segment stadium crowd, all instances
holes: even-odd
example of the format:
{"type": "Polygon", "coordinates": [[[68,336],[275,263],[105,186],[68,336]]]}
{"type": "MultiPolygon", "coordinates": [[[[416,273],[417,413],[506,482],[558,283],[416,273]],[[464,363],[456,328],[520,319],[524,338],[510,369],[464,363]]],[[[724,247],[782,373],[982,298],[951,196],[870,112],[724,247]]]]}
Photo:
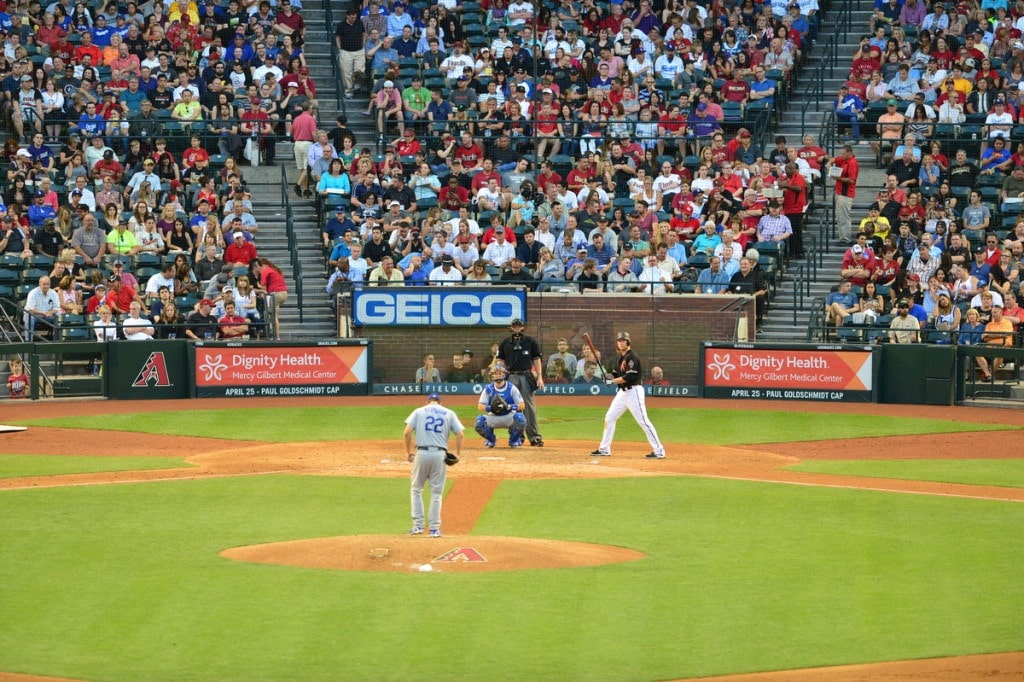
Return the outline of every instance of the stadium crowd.
{"type": "MultiPolygon", "coordinates": [[[[849,76],[832,101],[836,122],[854,138],[836,160],[837,231],[847,250],[840,270],[841,283],[826,301],[826,320],[841,328],[853,322],[893,328],[877,333],[890,341],[1006,345],[1018,343],[1024,313],[1017,304],[1024,258],[1024,111],[1024,3],[1003,0],[953,3],[912,0],[879,0],[851,59],[849,76]],[[854,144],[871,145],[879,167],[885,169],[885,185],[867,190],[871,200],[865,217],[851,214],[860,170],[854,151],[854,144]]],[[[994,368],[979,358],[979,372],[987,379],[994,368]]]]}
{"type": "Polygon", "coordinates": [[[276,137],[290,134],[293,121],[316,112],[316,91],[303,54],[305,26],[300,1],[176,0],[166,3],[59,1],[47,3],[12,0],[0,7],[0,75],[7,140],[1,152],[7,165],[1,210],[2,293],[24,302],[29,331],[41,323],[50,336],[58,320],[69,327],[94,321],[98,338],[241,336],[250,332],[266,335],[264,315],[272,320],[287,294],[281,270],[257,253],[257,226],[241,163],[274,165],[276,137]],[[155,326],[130,333],[140,317],[155,326]]]}
{"type": "Polygon", "coordinates": [[[817,2],[568,2],[405,3],[372,1],[347,9],[334,34],[346,98],[365,89],[382,154],[356,144],[350,133],[311,142],[305,166],[325,215],[324,244],[332,274],[327,290],[335,292],[352,282],[454,285],[460,282],[512,281],[541,290],[754,293],[761,321],[769,291],[765,268],[783,257],[804,255],[800,227],[828,157],[811,137],[763,146],[759,142],[817,28],[817,2]]]}

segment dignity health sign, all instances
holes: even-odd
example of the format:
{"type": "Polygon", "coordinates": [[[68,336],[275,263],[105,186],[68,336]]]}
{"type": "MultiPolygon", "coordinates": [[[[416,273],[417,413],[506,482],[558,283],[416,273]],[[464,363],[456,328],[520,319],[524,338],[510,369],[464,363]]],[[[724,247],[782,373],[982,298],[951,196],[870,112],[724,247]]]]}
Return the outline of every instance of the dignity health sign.
{"type": "Polygon", "coordinates": [[[357,326],[389,325],[420,326],[507,326],[514,318],[527,319],[525,288],[487,286],[478,288],[464,287],[417,287],[357,287],[352,289],[352,323],[357,326]]]}
{"type": "Polygon", "coordinates": [[[855,402],[874,401],[875,381],[874,347],[804,346],[766,346],[742,344],[720,344],[706,342],[702,349],[702,364],[704,368],[702,379],[704,397],[855,402]]]}
{"type": "Polygon", "coordinates": [[[234,397],[348,395],[363,395],[367,393],[369,358],[369,346],[364,342],[340,342],[328,341],[310,345],[277,345],[197,342],[194,347],[193,367],[197,397],[234,397]]]}

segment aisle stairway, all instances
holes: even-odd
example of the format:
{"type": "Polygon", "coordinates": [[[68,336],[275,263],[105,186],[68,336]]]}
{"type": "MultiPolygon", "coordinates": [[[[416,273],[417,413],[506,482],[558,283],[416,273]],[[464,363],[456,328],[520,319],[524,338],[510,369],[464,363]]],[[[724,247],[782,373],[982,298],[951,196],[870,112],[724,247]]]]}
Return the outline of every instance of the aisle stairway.
{"type": "MultiPolygon", "coordinates": [[[[806,59],[801,78],[787,108],[779,113],[779,122],[767,143],[773,145],[775,135],[783,135],[790,145],[800,146],[803,134],[809,134],[833,156],[839,152],[841,145],[826,146],[832,138],[830,127],[832,100],[848,74],[852,55],[857,50],[859,37],[866,34],[873,4],[868,0],[853,0],[845,4],[850,14],[848,31],[844,32],[838,23],[842,6],[837,2],[823,21],[817,42],[806,59]],[[829,39],[834,37],[837,59],[830,61],[825,49],[829,39]],[[821,76],[822,90],[815,90],[815,78],[821,76]]],[[[833,186],[829,182],[827,188],[818,185],[814,190],[815,209],[805,221],[804,234],[816,236],[818,245],[814,262],[809,258],[791,263],[787,276],[783,278],[764,325],[764,333],[757,338],[762,341],[797,342],[809,340],[808,327],[815,301],[824,298],[838,281],[840,268],[846,248],[836,241],[833,218],[833,186]]],[[[873,151],[867,143],[853,145],[860,167],[858,193],[853,210],[854,222],[864,217],[876,191],[884,182],[884,172],[877,168],[873,151]]]]}

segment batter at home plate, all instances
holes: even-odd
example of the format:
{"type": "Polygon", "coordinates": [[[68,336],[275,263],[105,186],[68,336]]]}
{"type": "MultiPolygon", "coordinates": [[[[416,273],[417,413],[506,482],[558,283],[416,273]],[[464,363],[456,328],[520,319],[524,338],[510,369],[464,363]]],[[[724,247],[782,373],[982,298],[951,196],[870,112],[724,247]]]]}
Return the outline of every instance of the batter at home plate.
{"type": "Polygon", "coordinates": [[[644,390],[641,384],[642,370],[639,358],[632,349],[630,335],[626,332],[619,332],[616,338],[616,349],[619,354],[611,377],[605,379],[605,383],[617,387],[617,392],[605,416],[603,437],[598,448],[589,454],[596,456],[610,456],[612,442],[618,420],[626,410],[630,411],[647,438],[653,450],[645,456],[649,459],[660,459],[665,457],[665,451],[655,428],[651,422],[646,411],[644,390]]]}

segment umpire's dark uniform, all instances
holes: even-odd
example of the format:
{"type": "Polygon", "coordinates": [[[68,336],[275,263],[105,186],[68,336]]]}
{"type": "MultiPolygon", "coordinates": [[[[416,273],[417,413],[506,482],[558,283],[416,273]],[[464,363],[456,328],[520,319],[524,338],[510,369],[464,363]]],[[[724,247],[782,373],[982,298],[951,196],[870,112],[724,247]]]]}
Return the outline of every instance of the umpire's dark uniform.
{"type": "Polygon", "coordinates": [[[524,399],[526,423],[526,436],[532,446],[540,447],[544,444],[538,428],[534,402],[534,390],[543,389],[542,352],[538,342],[534,338],[523,335],[523,321],[517,318],[509,324],[512,335],[501,342],[498,351],[498,358],[503,361],[510,374],[509,381],[518,388],[524,399]]]}

